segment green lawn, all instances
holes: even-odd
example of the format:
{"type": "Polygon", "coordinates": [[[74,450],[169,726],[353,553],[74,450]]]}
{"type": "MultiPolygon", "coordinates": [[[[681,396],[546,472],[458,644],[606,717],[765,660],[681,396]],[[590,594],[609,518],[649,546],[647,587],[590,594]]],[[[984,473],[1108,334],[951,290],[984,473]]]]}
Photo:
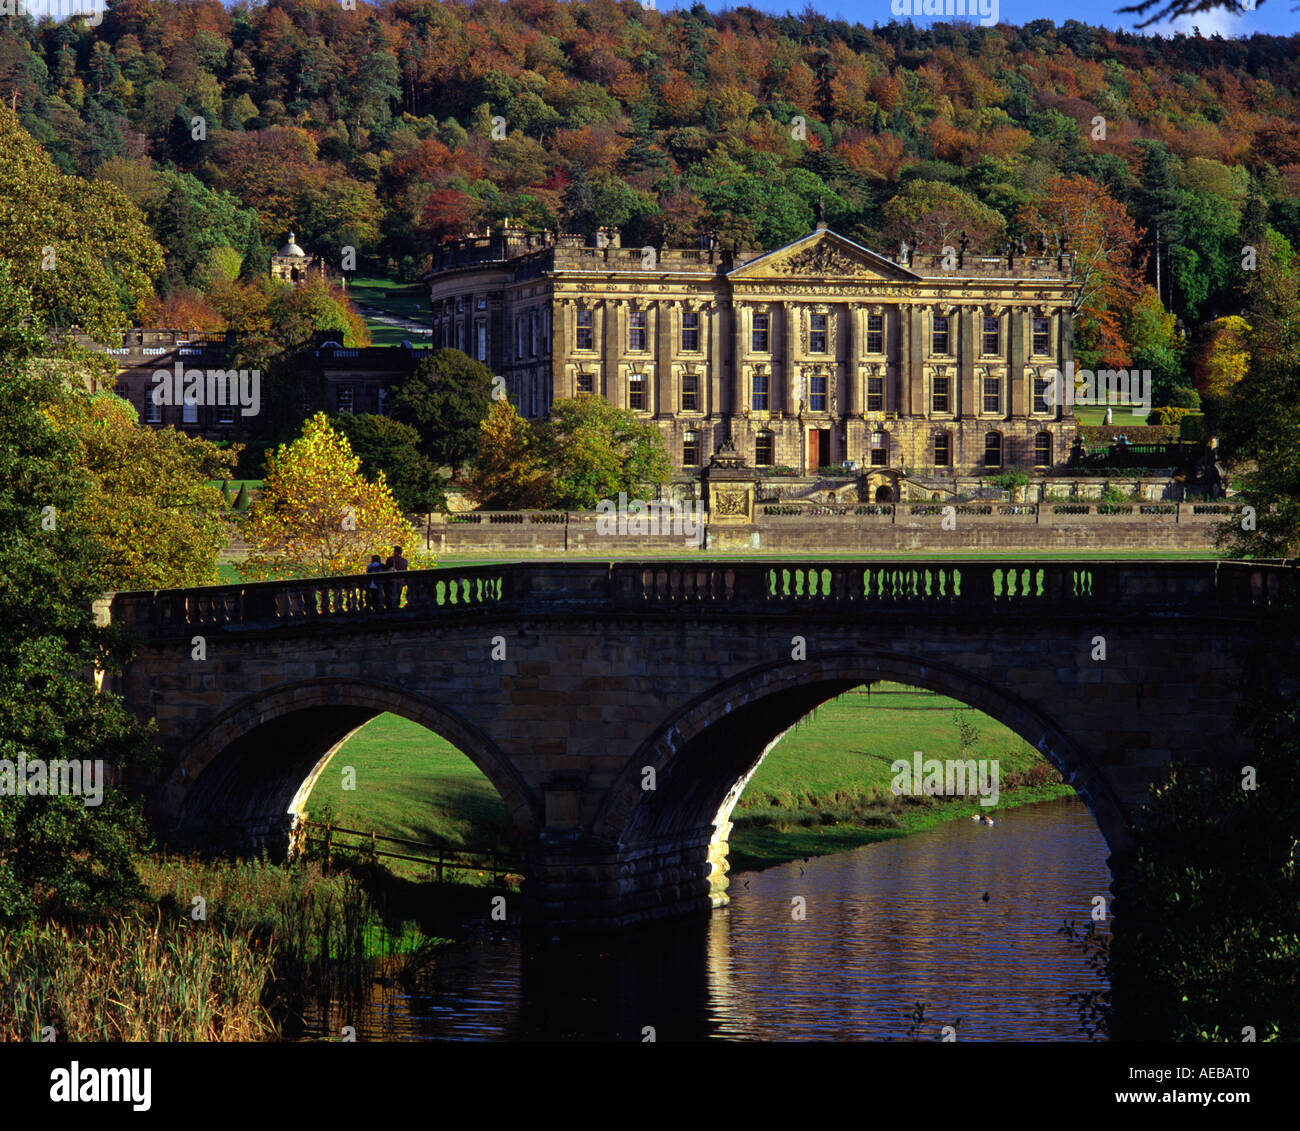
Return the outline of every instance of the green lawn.
{"type": "MultiPolygon", "coordinates": [[[[427,288],[420,284],[400,284],[390,279],[374,277],[358,277],[349,283],[349,295],[359,307],[374,308],[388,315],[416,321],[427,327],[429,323],[428,294],[427,288]]],[[[367,311],[364,315],[374,346],[398,346],[405,340],[415,345],[428,343],[428,335],[419,335],[411,328],[390,325],[376,318],[367,311]]]]}
{"type": "Polygon", "coordinates": [[[318,820],[328,808],[334,824],[455,847],[507,848],[508,817],[503,802],[482,772],[451,744],[418,724],[388,713],[371,721],[337,753],[316,784],[309,801],[309,813],[318,820]],[[345,767],[355,769],[355,790],[342,789],[345,767]]]}
{"type": "MultiPolygon", "coordinates": [[[[1130,406],[1112,405],[1112,425],[1116,427],[1142,425],[1146,425],[1149,414],[1145,409],[1139,409],[1138,415],[1134,415],[1130,406]]],[[[1074,415],[1078,424],[1088,426],[1098,426],[1105,425],[1106,405],[1075,405],[1074,415]]]]}
{"type": "MultiPolygon", "coordinates": [[[[953,715],[956,710],[975,727],[975,741],[965,757],[999,759],[1004,784],[999,806],[1065,795],[1070,790],[1062,784],[1006,789],[1007,774],[1023,774],[1043,761],[1034,749],[1001,724],[948,698],[884,683],[875,690],[858,689],[821,706],[785,736],[755,773],[736,808],[731,844],[733,869],[763,866],[804,855],[822,854],[905,833],[980,810],[974,801],[937,802],[924,797],[905,802],[891,796],[891,761],[921,750],[926,757],[947,758],[959,754],[959,733],[953,715]]],[[[340,750],[320,778],[309,800],[309,813],[318,820],[328,813],[335,824],[456,847],[508,848],[508,818],[503,804],[482,772],[450,744],[413,722],[385,714],[367,725],[340,750]],[[342,790],[344,766],[354,767],[356,790],[342,790]]],[[[415,866],[394,864],[394,871],[414,873],[415,866]]]]}
{"type": "Polygon", "coordinates": [[[949,757],[959,746],[959,733],[952,714],[958,710],[977,730],[970,757],[1000,758],[1003,773],[1021,773],[1042,760],[1040,754],[1002,724],[956,700],[897,684],[883,683],[872,689],[858,688],[816,709],[787,733],[752,778],[736,809],[741,812],[775,806],[793,809],[888,796],[893,775],[889,764],[896,758],[910,758],[917,749],[927,756],[949,757]]]}

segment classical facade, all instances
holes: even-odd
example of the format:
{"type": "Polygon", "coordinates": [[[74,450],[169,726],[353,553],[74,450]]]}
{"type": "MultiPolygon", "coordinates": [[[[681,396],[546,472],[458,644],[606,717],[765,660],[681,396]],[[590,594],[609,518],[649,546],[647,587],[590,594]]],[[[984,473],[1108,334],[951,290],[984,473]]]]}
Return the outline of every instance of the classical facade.
{"type": "Polygon", "coordinates": [[[525,417],[544,417],[555,398],[601,395],[659,427],[676,465],[686,472],[702,469],[726,440],[756,469],[786,465],[801,473],[855,461],[883,499],[896,497],[897,479],[1046,468],[1066,460],[1075,435],[1071,409],[1054,405],[1046,375],[1071,359],[1071,267],[1067,256],[880,255],[820,226],[812,234],[767,253],[621,248],[617,232],[600,231],[592,247],[577,236],[532,236],[511,227],[448,245],[436,254],[429,276],[434,345],[459,348],[501,375],[525,417]]]}

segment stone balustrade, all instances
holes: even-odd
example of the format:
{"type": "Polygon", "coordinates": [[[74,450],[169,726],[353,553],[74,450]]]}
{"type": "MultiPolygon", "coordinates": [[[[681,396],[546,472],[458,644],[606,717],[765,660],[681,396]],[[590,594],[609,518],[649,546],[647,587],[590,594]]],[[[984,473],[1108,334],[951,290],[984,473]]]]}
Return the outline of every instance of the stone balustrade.
{"type": "Polygon", "coordinates": [[[1049,608],[1093,603],[1112,612],[1127,606],[1146,613],[1154,607],[1212,609],[1230,615],[1296,605],[1296,569],[1293,565],[1240,562],[1029,562],[951,561],[747,563],[703,560],[697,563],[655,562],[516,564],[293,580],[188,589],[118,593],[111,601],[111,621],[152,636],[206,627],[255,627],[330,621],[363,621],[377,626],[391,618],[451,617],[462,614],[535,615],[585,613],[604,616],[614,611],[678,612],[702,605],[744,613],[788,611],[809,606],[855,609],[874,614],[895,609],[972,613],[1004,612],[1038,615],[1049,608]],[[378,579],[385,599],[371,600],[370,583],[378,579]],[[400,584],[400,604],[390,608],[386,596],[400,584]]]}

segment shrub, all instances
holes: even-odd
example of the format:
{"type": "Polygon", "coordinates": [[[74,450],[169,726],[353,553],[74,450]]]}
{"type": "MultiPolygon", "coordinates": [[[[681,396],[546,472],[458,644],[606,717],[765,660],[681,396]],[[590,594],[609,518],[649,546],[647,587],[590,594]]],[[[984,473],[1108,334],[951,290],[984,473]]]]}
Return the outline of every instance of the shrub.
{"type": "Polygon", "coordinates": [[[1032,786],[1039,786],[1063,780],[1059,772],[1051,764],[1044,762],[1039,762],[1030,767],[1025,776],[1027,783],[1032,786]]]}
{"type": "Polygon", "coordinates": [[[1167,426],[1176,426],[1180,424],[1181,419],[1189,413],[1190,409],[1176,406],[1161,406],[1154,409],[1148,418],[1148,423],[1152,425],[1167,426]]]}
{"type": "Polygon", "coordinates": [[[1093,445],[1114,443],[1120,435],[1124,435],[1130,443],[1139,444],[1168,443],[1178,440],[1178,427],[1170,425],[1112,425],[1079,426],[1078,433],[1083,443],[1093,445]]]}

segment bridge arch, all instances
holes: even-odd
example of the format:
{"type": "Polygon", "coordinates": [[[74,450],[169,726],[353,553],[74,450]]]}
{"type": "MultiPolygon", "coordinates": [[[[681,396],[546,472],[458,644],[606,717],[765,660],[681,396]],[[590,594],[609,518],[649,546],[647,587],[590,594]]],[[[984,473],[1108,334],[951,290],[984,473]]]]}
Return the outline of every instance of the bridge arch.
{"type": "Polygon", "coordinates": [[[489,736],[443,703],[404,688],[360,679],[324,678],[280,684],[245,697],[220,714],[183,748],[158,797],[159,815],[177,841],[209,839],[213,831],[241,831],[252,844],[285,847],[294,816],[301,814],[315,782],[343,743],[374,717],[389,712],[418,723],[452,743],[485,774],[504,801],[521,838],[536,835],[539,803],[512,763],[489,736]]]}
{"type": "MultiPolygon", "coordinates": [[[[857,686],[883,680],[924,688],[951,697],[997,719],[1036,748],[1066,778],[1087,805],[1113,854],[1131,848],[1131,834],[1124,807],[1087,751],[1060,726],[1043,706],[1032,704],[1011,690],[950,664],[870,649],[831,652],[801,661],[783,661],[755,667],[713,687],[662,721],[642,744],[613,785],[595,820],[595,833],[603,839],[626,846],[660,842],[714,826],[713,844],[724,841],[731,813],[751,775],[778,740],[810,710],[857,686]],[[649,765],[656,769],[656,789],[642,789],[643,771],[649,765]]],[[[722,862],[711,849],[715,869],[722,862]]]]}

